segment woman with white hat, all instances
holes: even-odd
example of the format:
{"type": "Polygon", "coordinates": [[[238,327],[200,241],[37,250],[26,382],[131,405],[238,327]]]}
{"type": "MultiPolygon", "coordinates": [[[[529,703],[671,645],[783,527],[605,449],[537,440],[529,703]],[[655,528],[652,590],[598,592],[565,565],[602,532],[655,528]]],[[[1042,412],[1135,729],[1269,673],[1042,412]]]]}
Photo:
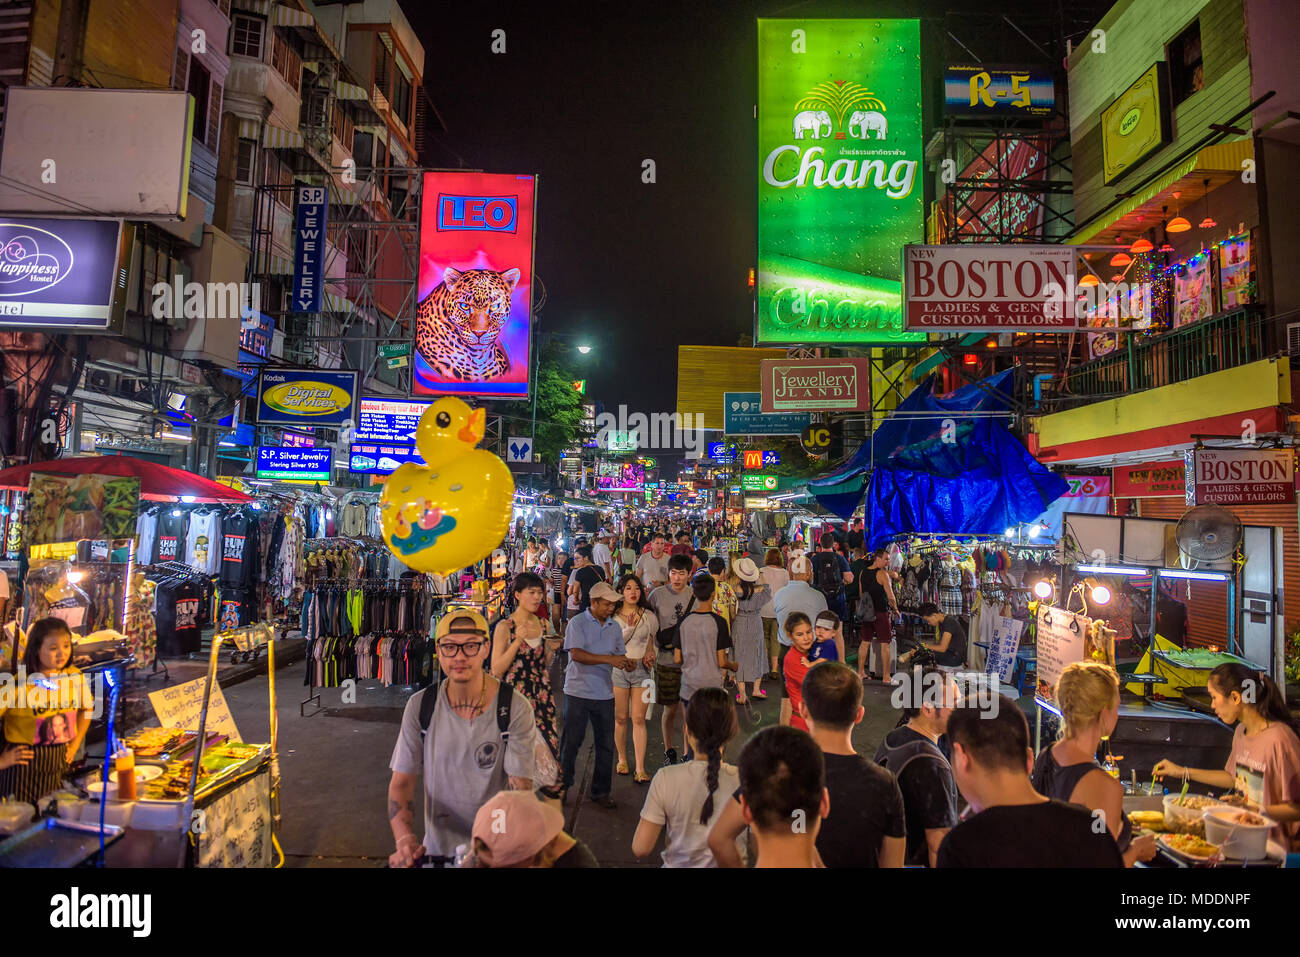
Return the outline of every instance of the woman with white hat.
{"type": "Polygon", "coordinates": [[[770,598],[767,586],[761,583],[759,569],[751,558],[745,557],[734,563],[733,572],[738,581],[736,614],[731,626],[731,635],[738,662],[737,683],[739,688],[736,702],[747,703],[746,682],[752,682],[752,695],[756,698],[766,698],[766,693],[761,687],[761,681],[767,672],[766,651],[763,623],[760,613],[770,598]]]}

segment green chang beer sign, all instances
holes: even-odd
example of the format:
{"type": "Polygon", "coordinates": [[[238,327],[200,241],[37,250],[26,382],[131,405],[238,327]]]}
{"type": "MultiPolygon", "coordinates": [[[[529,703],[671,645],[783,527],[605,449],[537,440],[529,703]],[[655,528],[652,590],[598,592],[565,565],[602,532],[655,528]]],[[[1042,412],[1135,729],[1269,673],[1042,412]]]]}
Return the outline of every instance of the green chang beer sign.
{"type": "Polygon", "coordinates": [[[758,138],[759,142],[758,305],[756,344],[894,345],[927,341],[925,332],[904,332],[901,309],[901,247],[923,241],[923,175],[919,20],[912,19],[796,20],[759,19],[758,138]]]}

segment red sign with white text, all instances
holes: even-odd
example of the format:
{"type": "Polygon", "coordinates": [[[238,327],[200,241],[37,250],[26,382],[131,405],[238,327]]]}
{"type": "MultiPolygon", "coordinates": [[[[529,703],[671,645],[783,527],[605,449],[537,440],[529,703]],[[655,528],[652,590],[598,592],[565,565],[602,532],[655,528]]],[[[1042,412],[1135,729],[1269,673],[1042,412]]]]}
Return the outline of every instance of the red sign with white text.
{"type": "Polygon", "coordinates": [[[1079,328],[1075,298],[1075,257],[1078,251],[1071,246],[1049,245],[969,243],[952,245],[909,245],[904,248],[904,316],[906,329],[927,331],[996,332],[1023,330],[1067,331],[1079,328]]]}
{"type": "Polygon", "coordinates": [[[866,358],[844,358],[840,359],[781,359],[763,360],[761,364],[761,411],[765,413],[791,411],[870,411],[871,375],[870,360],[866,358]]]}
{"type": "Polygon", "coordinates": [[[1185,464],[1183,460],[1177,459],[1113,468],[1114,497],[1119,498],[1162,497],[1185,497],[1185,464]]]}
{"type": "Polygon", "coordinates": [[[1258,504],[1284,504],[1295,501],[1295,453],[1289,449],[1253,450],[1225,449],[1197,449],[1194,453],[1195,504],[1253,505],[1258,504]]]}

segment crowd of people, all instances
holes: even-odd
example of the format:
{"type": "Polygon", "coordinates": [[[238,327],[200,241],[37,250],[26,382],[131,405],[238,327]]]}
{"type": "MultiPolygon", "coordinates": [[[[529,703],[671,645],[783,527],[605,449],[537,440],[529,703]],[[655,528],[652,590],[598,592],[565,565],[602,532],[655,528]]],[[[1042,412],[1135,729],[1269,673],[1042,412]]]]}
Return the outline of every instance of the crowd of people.
{"type": "MultiPolygon", "coordinates": [[[[563,830],[563,808],[575,784],[577,758],[590,730],[594,759],[587,800],[602,809],[614,809],[613,777],[627,775],[646,792],[631,850],[641,859],[660,851],[665,867],[808,866],[844,867],[1131,866],[1157,853],[1150,837],[1136,837],[1122,810],[1122,789],[1095,759],[1118,719],[1119,677],[1109,665],[1088,661],[1066,667],[1056,691],[1063,713],[1061,739],[1035,756],[1025,715],[1014,700],[966,701],[952,671],[966,663],[966,633],[960,621],[929,604],[918,610],[935,635],[898,662],[913,667],[914,687],[942,690],[904,701],[896,724],[869,759],[855,748],[852,731],[864,719],[869,649],[882,681],[890,680],[889,646],[898,609],[884,557],[826,534],[811,552],[761,546],[727,560],[703,552],[708,529],[646,529],[576,543],[572,556],[543,542],[527,549],[511,585],[512,612],[490,628],[477,612],[453,610],[437,626],[438,661],[446,680],[409,701],[391,763],[389,810],[395,844],[391,866],[596,866],[592,851],[563,830]],[[734,765],[724,759],[741,734],[737,706],[768,695],[763,685],[774,680],[781,693],[780,721],[745,740],[734,765]],[[664,752],[650,755],[647,721],[658,705],[664,752]],[[425,784],[424,837],[416,834],[413,800],[417,777],[425,784]]],[[[1291,845],[1300,831],[1300,742],[1268,677],[1222,669],[1211,674],[1210,691],[1222,721],[1240,723],[1225,771],[1186,769],[1163,760],[1156,774],[1230,788],[1246,771],[1259,777],[1257,807],[1278,822],[1278,837],[1291,845]]]]}

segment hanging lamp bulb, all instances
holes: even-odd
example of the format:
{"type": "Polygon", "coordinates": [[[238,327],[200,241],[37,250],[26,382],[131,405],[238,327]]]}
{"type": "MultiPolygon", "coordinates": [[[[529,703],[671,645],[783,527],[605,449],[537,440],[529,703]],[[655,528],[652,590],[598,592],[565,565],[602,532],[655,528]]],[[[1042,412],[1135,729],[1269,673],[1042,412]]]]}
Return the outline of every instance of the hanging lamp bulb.
{"type": "Polygon", "coordinates": [[[1138,255],[1152,251],[1154,247],[1152,242],[1144,237],[1140,237],[1129,247],[1129,252],[1134,255],[1138,255]]]}
{"type": "Polygon", "coordinates": [[[1133,261],[1131,256],[1124,252],[1120,252],[1113,255],[1109,262],[1110,265],[1118,268],[1130,265],[1133,261]]]}
{"type": "Polygon", "coordinates": [[[1206,210],[1206,214],[1203,220],[1199,223],[1199,228],[1204,229],[1209,229],[1217,227],[1217,222],[1211,217],[1208,205],[1208,191],[1209,179],[1207,178],[1203,181],[1205,191],[1204,195],[1206,210]]]}
{"type": "Polygon", "coordinates": [[[1185,217],[1177,216],[1166,225],[1166,233],[1179,233],[1187,231],[1192,228],[1190,223],[1185,217]]]}

